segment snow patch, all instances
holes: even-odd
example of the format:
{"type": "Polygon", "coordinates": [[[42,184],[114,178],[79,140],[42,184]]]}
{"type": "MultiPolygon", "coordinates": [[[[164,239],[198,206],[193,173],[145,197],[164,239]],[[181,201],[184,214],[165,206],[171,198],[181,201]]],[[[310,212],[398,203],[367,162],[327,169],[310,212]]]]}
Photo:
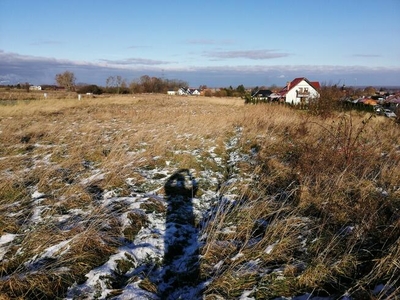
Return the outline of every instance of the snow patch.
{"type": "Polygon", "coordinates": [[[0,260],[2,260],[4,256],[8,249],[7,249],[6,245],[14,240],[17,235],[16,234],[6,233],[7,234],[3,234],[0,238],[0,260]]]}
{"type": "Polygon", "coordinates": [[[264,251],[264,253],[268,254],[272,254],[271,253],[275,247],[278,243],[278,241],[276,242],[275,243],[268,246],[267,247],[264,251]]]}
{"type": "Polygon", "coordinates": [[[46,196],[45,195],[45,194],[38,191],[34,191],[31,196],[32,199],[37,200],[35,199],[40,199],[46,196]]]}
{"type": "Polygon", "coordinates": [[[242,300],[255,300],[255,298],[253,297],[248,297],[252,294],[250,293],[253,293],[253,290],[247,290],[243,292],[239,299],[242,300]]]}

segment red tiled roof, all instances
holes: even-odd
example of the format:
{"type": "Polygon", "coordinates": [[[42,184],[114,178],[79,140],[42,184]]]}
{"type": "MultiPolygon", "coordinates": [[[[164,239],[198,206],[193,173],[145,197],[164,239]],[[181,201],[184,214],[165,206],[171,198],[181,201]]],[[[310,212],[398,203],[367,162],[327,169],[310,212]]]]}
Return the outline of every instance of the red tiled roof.
{"type": "Polygon", "coordinates": [[[302,81],[302,80],[306,80],[307,82],[306,78],[302,77],[300,78],[296,78],[290,83],[289,90],[291,89],[302,81]]]}
{"type": "Polygon", "coordinates": [[[320,89],[320,83],[317,81],[313,81],[315,82],[310,82],[310,83],[316,90],[320,89]]]}
{"type": "Polygon", "coordinates": [[[317,90],[320,89],[320,85],[318,81],[312,82],[308,81],[305,77],[298,77],[300,78],[296,78],[293,80],[278,93],[282,95],[282,96],[284,95],[294,87],[298,85],[302,80],[304,80],[310,84],[313,88],[317,90]]]}

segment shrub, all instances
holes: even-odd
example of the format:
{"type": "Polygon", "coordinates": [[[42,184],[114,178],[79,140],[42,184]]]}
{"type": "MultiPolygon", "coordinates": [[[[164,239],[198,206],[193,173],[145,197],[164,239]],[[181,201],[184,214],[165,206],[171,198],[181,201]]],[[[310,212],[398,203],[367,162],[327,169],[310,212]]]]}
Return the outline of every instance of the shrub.
{"type": "Polygon", "coordinates": [[[81,94],[85,94],[89,93],[97,95],[99,95],[103,93],[103,90],[99,87],[96,85],[88,85],[80,87],[77,91],[77,93],[81,94]]]}

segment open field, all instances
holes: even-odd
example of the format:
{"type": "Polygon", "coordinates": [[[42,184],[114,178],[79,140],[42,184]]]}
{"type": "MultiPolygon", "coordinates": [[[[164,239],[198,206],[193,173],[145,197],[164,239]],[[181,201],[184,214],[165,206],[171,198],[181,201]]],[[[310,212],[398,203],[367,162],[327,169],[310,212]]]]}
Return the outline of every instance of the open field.
{"type": "Polygon", "coordinates": [[[336,113],[324,118],[284,106],[274,105],[244,105],[242,99],[167,96],[158,94],[84,97],[79,102],[76,95],[49,94],[48,99],[32,98],[2,93],[0,105],[0,299],[176,299],[180,296],[185,299],[284,299],[279,297],[337,299],[345,295],[350,299],[396,299],[400,294],[400,127],[393,120],[357,112],[336,113]]]}

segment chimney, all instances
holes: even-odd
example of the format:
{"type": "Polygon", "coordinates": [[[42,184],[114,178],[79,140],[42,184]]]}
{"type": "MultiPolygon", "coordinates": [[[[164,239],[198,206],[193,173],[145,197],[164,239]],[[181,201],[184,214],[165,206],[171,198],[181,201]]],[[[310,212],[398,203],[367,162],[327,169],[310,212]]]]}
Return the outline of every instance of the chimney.
{"type": "Polygon", "coordinates": [[[290,82],[288,81],[286,85],[287,91],[290,89],[290,82]]]}

